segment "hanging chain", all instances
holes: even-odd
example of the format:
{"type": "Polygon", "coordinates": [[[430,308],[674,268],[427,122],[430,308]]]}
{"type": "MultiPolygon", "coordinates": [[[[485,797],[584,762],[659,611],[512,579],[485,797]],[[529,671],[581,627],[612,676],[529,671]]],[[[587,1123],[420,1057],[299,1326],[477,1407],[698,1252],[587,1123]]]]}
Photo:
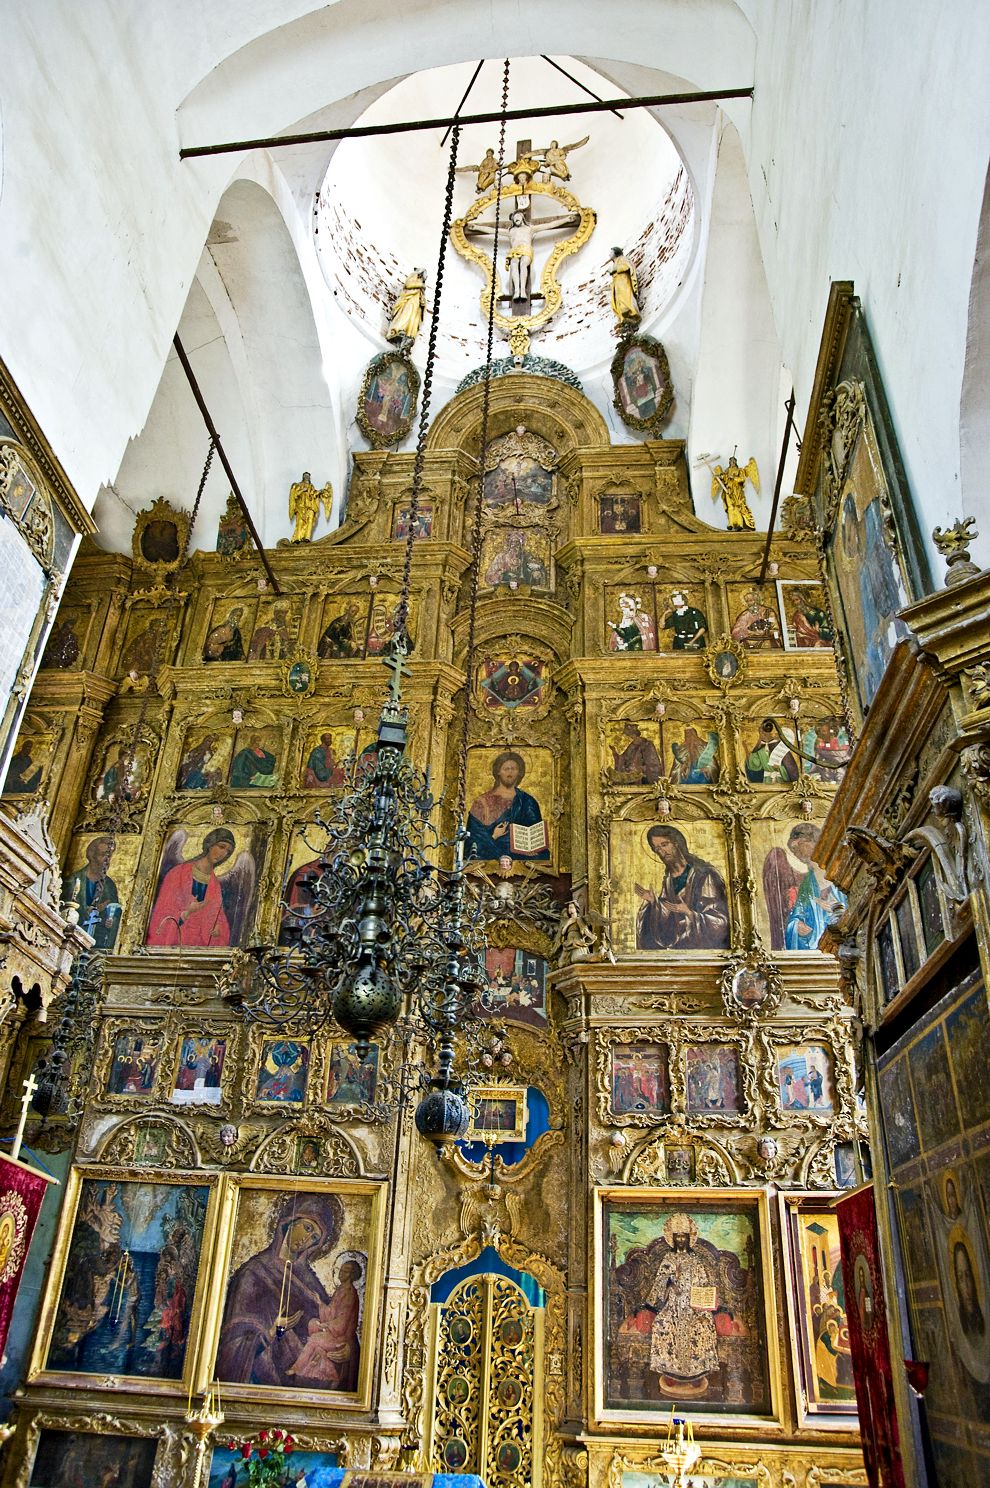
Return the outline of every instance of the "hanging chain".
{"type": "Polygon", "coordinates": [[[463,700],[455,819],[458,830],[463,825],[466,800],[467,765],[471,694],[473,686],[477,604],[480,579],[483,501],[487,457],[495,309],[497,293],[499,237],[507,110],[508,106],[510,61],[504,61],[496,184],[491,289],[488,306],[485,371],[481,415],[478,481],[473,516],[471,582],[466,661],[466,676],[463,700]]]}
{"type": "Polygon", "coordinates": [[[426,445],[439,323],[439,313],[445,264],[445,256],[451,225],[456,163],[461,126],[455,125],[452,129],[444,209],[436,272],[418,429],[409,506],[408,527],[403,564],[400,600],[396,618],[396,632],[404,641],[407,653],[409,648],[407,625],[409,615],[412,559],[417,517],[422,489],[426,445]]]}

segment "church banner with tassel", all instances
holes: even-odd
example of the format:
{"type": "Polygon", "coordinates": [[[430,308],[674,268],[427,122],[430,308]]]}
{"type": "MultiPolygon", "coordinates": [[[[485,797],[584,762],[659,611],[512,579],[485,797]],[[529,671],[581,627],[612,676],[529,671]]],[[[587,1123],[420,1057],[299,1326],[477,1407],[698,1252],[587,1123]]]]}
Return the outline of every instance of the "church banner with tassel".
{"type": "Polygon", "coordinates": [[[33,1235],[48,1184],[58,1181],[23,1163],[0,1153],[0,1359],[5,1352],[11,1318],[33,1235]]]}
{"type": "Polygon", "coordinates": [[[839,1224],[843,1276],[846,1288],[848,1325],[864,1456],[870,1488],[905,1488],[893,1391],[891,1359],[876,1217],[874,1190],[870,1184],[840,1199],[835,1206],[839,1224]]]}

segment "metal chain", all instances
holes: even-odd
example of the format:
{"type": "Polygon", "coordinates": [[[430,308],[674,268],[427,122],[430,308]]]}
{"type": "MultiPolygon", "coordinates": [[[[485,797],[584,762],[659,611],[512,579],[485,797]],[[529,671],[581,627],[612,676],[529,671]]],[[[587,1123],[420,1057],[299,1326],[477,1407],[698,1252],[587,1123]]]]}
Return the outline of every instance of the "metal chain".
{"type": "Polygon", "coordinates": [[[488,305],[485,370],[481,415],[478,482],[473,517],[471,582],[466,661],[466,678],[463,699],[455,820],[459,829],[463,822],[466,802],[467,762],[470,715],[470,701],[473,684],[477,607],[480,576],[483,501],[488,438],[495,309],[498,279],[498,262],[501,197],[509,87],[510,60],[504,59],[497,169],[495,188],[495,220],[493,240],[491,290],[488,305]]]}
{"type": "Polygon", "coordinates": [[[412,560],[417,518],[422,489],[426,442],[435,365],[440,305],[445,265],[445,256],[451,225],[456,163],[461,127],[455,124],[452,129],[444,207],[427,349],[409,506],[408,527],[403,564],[400,599],[396,617],[396,629],[399,636],[404,636],[408,652],[407,620],[409,615],[412,560]]]}

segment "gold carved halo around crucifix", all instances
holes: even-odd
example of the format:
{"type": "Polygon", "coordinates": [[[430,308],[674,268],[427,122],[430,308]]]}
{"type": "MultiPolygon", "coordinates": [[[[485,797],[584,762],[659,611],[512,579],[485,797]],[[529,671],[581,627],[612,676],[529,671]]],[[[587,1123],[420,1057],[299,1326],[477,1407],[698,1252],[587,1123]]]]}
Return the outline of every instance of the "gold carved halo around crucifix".
{"type": "Polygon", "coordinates": [[[465,233],[465,226],[474,221],[498,201],[508,202],[517,197],[547,196],[564,206],[567,211],[578,213],[580,219],[572,234],[553,245],[541,271],[540,286],[543,302],[540,311],[524,316],[504,315],[495,302],[494,323],[504,332],[515,338],[510,344],[513,353],[526,354],[529,334],[545,326],[561,308],[564,292],[556,277],[557,271],[564,259],[576,253],[591,238],[598,217],[593,209],[582,205],[573,194],[560,185],[529,179],[525,184],[514,181],[498,190],[497,183],[471,204],[464,216],[453,223],[450,233],[451,243],[458,254],[481,270],[484,280],[480,301],[482,316],[487,321],[490,299],[493,293],[493,269],[491,252],[472,243],[465,233]]]}

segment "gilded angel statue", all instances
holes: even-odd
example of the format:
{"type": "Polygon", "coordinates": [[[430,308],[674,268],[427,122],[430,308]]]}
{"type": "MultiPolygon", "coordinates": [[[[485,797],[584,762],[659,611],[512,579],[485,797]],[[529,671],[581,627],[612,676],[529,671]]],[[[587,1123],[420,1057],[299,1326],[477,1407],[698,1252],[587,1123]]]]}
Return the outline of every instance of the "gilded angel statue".
{"type": "Polygon", "coordinates": [[[728,521],[728,530],[755,530],[755,522],[744,493],[747,481],[751,482],[756,492],[760,492],[759,472],[755,458],[751,457],[745,466],[740,467],[733,453],[724,469],[719,465],[709,466],[712,472],[712,497],[714,501],[721,497],[728,521]]]}
{"type": "Polygon", "coordinates": [[[476,174],[476,193],[481,193],[488,190],[495,182],[498,172],[498,164],[493,149],[489,147],[479,164],[456,166],[456,173],[467,173],[476,174]]]}
{"type": "Polygon", "coordinates": [[[551,946],[551,954],[557,957],[562,965],[594,957],[607,960],[614,964],[616,959],[611,944],[611,923],[609,919],[586,908],[575,899],[571,899],[561,912],[557,930],[551,946]]]}
{"type": "Polygon", "coordinates": [[[310,472],[306,471],[299,482],[294,482],[290,488],[288,502],[288,516],[295,524],[291,542],[311,541],[322,501],[325,516],[329,520],[331,514],[333,493],[329,482],[319,491],[312,483],[310,472]]]}
{"type": "Polygon", "coordinates": [[[561,147],[556,139],[551,141],[549,146],[533,150],[529,153],[541,161],[541,168],[547,180],[556,177],[563,181],[570,180],[571,173],[567,160],[569,153],[584,146],[588,143],[590,136],[586,136],[580,140],[561,147]]]}

